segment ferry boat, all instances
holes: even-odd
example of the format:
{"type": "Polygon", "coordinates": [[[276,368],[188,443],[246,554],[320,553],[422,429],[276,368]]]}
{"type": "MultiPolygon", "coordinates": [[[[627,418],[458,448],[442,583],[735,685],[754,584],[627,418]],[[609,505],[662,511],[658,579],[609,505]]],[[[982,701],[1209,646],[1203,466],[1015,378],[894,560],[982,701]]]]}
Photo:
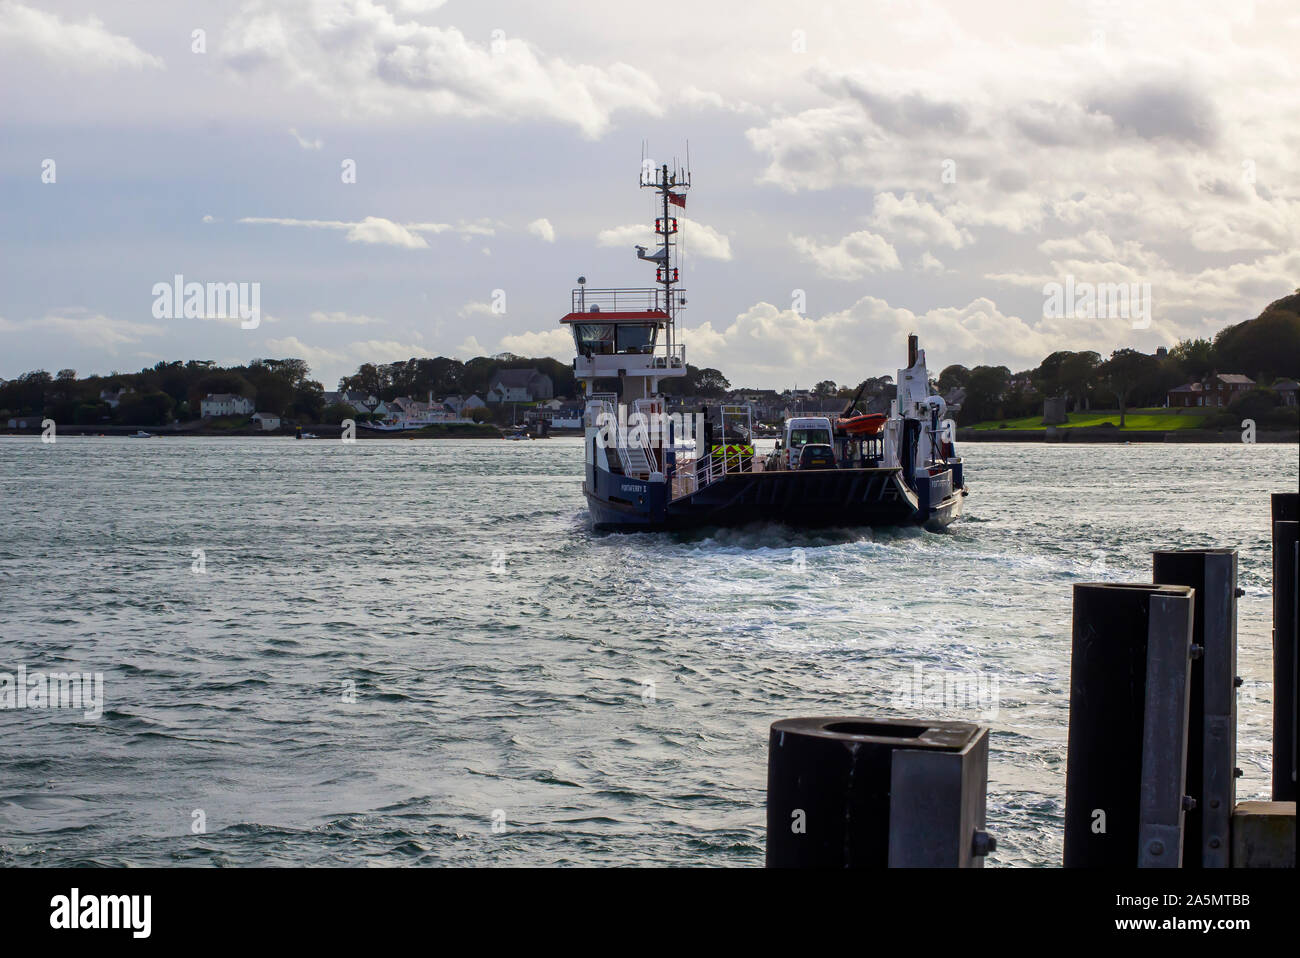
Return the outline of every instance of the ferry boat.
{"type": "Polygon", "coordinates": [[[775,521],[796,526],[887,526],[917,524],[936,530],[960,518],[967,487],[942,397],[931,394],[925,356],[915,335],[907,337],[907,367],[898,370],[897,391],[888,415],[857,413],[854,399],[840,415],[787,418],[774,450],[764,456],[755,449],[755,429],[750,406],[726,403],[694,413],[669,412],[660,384],[687,375],[685,347],[678,339],[677,316],[687,303],[676,262],[679,226],[671,207],[685,208],[690,169],[645,163],[639,186],[657,191],[656,252],[637,246],[637,258],[654,264],[654,287],[589,289],[583,276],[571,293],[570,310],[559,322],[572,332],[576,351],[573,370],[584,396],[584,492],[594,527],[605,530],[644,531],[775,521]]]}

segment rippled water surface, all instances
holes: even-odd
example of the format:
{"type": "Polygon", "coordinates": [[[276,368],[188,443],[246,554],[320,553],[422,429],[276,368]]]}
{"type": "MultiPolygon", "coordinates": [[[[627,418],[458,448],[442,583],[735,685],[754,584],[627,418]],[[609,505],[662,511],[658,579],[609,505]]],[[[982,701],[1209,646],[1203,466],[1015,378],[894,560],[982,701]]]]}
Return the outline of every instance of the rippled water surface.
{"type": "Polygon", "coordinates": [[[275,439],[60,439],[0,439],[0,670],[103,672],[106,703],[98,720],[71,709],[0,710],[0,864],[222,864],[760,865],[763,859],[766,729],[774,719],[809,714],[875,714],[986,719],[993,729],[988,818],[999,843],[992,865],[1055,864],[1061,852],[1072,583],[1099,579],[1150,581],[1150,549],[1231,546],[1241,550],[1240,667],[1243,677],[1239,797],[1266,797],[1269,775],[1269,493],[1297,488],[1296,446],[967,444],[968,516],[947,532],[838,530],[811,533],[770,526],[679,535],[593,535],[580,490],[580,441],[302,441],[275,439]],[[908,701],[913,682],[946,675],[997,697],[976,705],[908,701]]]}

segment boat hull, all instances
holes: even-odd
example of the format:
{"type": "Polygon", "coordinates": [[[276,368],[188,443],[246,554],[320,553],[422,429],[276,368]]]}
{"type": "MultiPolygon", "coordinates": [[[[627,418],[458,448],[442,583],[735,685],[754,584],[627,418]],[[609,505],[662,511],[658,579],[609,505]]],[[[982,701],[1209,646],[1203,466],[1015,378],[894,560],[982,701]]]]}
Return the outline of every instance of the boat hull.
{"type": "Polygon", "coordinates": [[[930,507],[905,485],[897,468],[754,472],[730,474],[694,493],[667,502],[667,486],[590,469],[584,489],[595,528],[612,531],[647,531],[740,525],[767,520],[797,527],[885,526],[923,525],[937,530],[960,517],[963,491],[958,489],[930,507]]]}

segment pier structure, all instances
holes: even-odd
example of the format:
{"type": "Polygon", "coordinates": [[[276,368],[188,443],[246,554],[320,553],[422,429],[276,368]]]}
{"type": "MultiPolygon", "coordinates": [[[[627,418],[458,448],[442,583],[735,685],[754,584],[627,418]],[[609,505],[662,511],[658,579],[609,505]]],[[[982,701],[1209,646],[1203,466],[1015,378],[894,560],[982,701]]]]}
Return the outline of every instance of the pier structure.
{"type": "MultiPolygon", "coordinates": [[[[1155,551],[1152,583],[1083,583],[1075,585],[1065,799],[1064,864],[1068,867],[1256,868],[1295,867],[1297,634],[1300,630],[1300,493],[1273,495],[1274,719],[1272,801],[1236,802],[1237,662],[1237,551],[1230,549],[1155,551]]],[[[769,867],[978,867],[997,844],[985,830],[989,729],[972,723],[856,716],[775,721],[769,732],[767,816],[769,867]]]]}
{"type": "Polygon", "coordinates": [[[996,844],[984,831],[987,785],[988,729],[972,723],[914,721],[891,718],[829,717],[788,719],[771,725],[769,744],[766,863],[770,867],[838,868],[851,867],[978,867],[996,844]]]}

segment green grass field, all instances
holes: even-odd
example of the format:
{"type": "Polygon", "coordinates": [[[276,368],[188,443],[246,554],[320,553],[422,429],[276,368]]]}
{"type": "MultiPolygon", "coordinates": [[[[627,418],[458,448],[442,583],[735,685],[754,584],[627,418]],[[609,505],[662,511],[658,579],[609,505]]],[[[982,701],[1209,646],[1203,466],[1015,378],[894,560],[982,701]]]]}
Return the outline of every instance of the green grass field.
{"type": "MultiPolygon", "coordinates": [[[[1172,409],[1155,408],[1151,409],[1129,409],[1125,417],[1124,431],[1170,431],[1199,428],[1208,416],[1204,411],[1192,408],[1181,411],[1172,409]]],[[[1094,427],[1109,423],[1119,427],[1119,410],[1093,410],[1085,412],[1068,414],[1069,422],[1060,428],[1094,427]]],[[[1005,423],[1005,428],[1013,430],[1045,430],[1041,415],[1005,420],[986,421],[972,426],[976,430],[997,430],[1005,423]]]]}

